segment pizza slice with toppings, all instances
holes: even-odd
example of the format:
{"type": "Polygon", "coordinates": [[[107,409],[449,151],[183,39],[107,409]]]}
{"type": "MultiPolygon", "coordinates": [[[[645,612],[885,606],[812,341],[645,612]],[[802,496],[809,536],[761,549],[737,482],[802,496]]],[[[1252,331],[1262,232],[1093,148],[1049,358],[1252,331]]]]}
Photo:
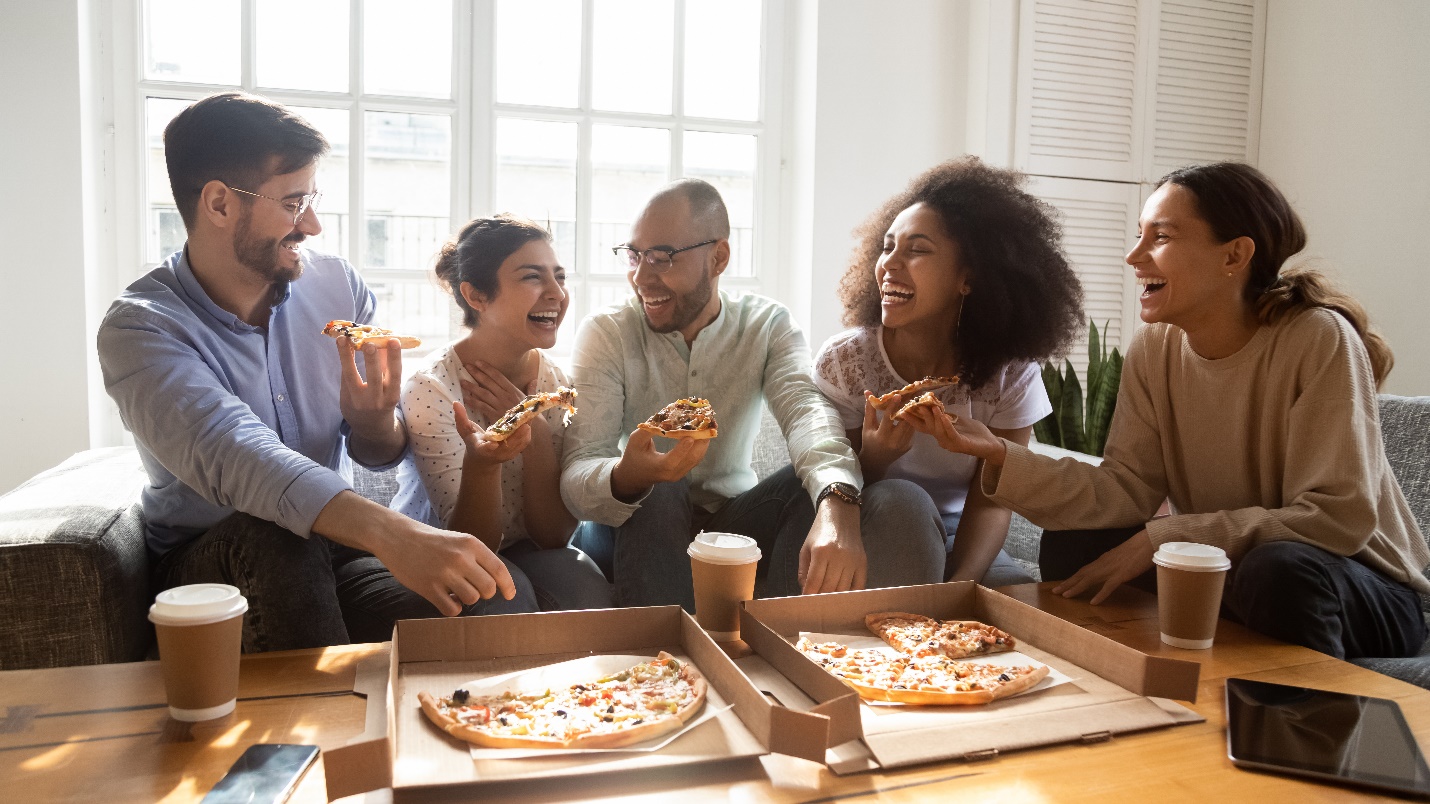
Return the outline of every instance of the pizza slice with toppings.
{"type": "Polygon", "coordinates": [[[570,419],[577,412],[576,403],[577,393],[574,389],[562,386],[554,392],[541,392],[529,395],[507,412],[486,430],[486,439],[492,441],[503,441],[518,429],[546,410],[561,407],[567,409],[562,422],[564,426],[569,425],[570,419]]]}
{"type": "Polygon", "coordinates": [[[395,339],[399,341],[401,348],[406,349],[414,348],[421,345],[421,340],[415,337],[398,335],[391,330],[371,325],[361,324],[346,320],[332,320],[322,329],[322,334],[335,338],[347,337],[351,339],[354,346],[361,347],[368,340],[395,339]]]}
{"type": "Polygon", "coordinates": [[[926,407],[945,414],[953,421],[957,419],[945,411],[943,402],[936,398],[932,392],[927,392],[900,407],[898,411],[892,414],[891,418],[901,421],[919,407],[926,407]]]}
{"type": "Polygon", "coordinates": [[[929,376],[902,387],[873,398],[874,407],[882,410],[891,404],[898,398],[907,398],[913,395],[923,394],[946,387],[957,384],[960,378],[955,375],[951,376],[937,377],[929,376]]]}
{"type": "Polygon", "coordinates": [[[639,424],[638,428],[659,436],[670,438],[707,439],[718,436],[718,427],[712,407],[708,400],[696,396],[677,400],[661,409],[644,422],[639,424]]]}
{"type": "Polygon", "coordinates": [[[914,657],[940,656],[952,659],[958,659],[1014,650],[1017,641],[1008,633],[985,623],[959,620],[942,621],[921,615],[904,612],[887,612],[866,615],[865,622],[870,631],[898,650],[914,657]]]}

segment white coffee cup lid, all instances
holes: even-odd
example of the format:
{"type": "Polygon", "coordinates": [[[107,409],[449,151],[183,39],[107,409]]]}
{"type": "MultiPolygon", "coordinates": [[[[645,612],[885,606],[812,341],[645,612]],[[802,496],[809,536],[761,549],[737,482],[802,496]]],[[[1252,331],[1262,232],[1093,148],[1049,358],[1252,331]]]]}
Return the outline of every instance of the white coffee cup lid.
{"type": "Polygon", "coordinates": [[[737,534],[713,532],[700,532],[692,542],[687,551],[688,555],[713,564],[743,564],[760,560],[761,551],[756,541],[752,538],[737,534]]]}
{"type": "Polygon", "coordinates": [[[1163,544],[1154,555],[1154,563],[1169,568],[1196,571],[1222,571],[1231,568],[1231,563],[1223,549],[1214,546],[1188,542],[1169,542],[1163,544]]]}
{"type": "Polygon", "coordinates": [[[163,625],[198,625],[221,621],[243,613],[248,609],[247,601],[235,586],[213,583],[203,583],[175,587],[159,593],[149,611],[149,621],[163,625]]]}

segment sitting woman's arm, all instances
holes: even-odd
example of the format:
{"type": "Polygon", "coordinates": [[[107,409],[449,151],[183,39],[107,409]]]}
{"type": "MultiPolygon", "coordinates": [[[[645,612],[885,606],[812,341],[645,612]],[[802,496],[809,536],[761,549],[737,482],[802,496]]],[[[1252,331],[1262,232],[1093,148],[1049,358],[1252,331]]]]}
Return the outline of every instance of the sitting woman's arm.
{"type": "Polygon", "coordinates": [[[456,503],[446,523],[449,529],[468,533],[476,537],[495,552],[501,547],[503,496],[501,486],[502,464],[520,454],[532,440],[532,428],[528,425],[517,428],[502,442],[486,440],[484,430],[469,420],[462,403],[452,403],[456,430],[466,445],[456,503]]]}
{"type": "MultiPolygon", "coordinates": [[[[966,580],[981,581],[993,563],[1006,540],[1011,520],[1012,512],[989,499],[978,482],[972,482],[969,487],[962,515],[959,522],[950,559],[953,569],[947,580],[955,581],[966,580]]],[[[993,435],[1024,446],[1029,443],[1033,427],[1029,426],[1013,430],[991,429],[993,435]]]]}

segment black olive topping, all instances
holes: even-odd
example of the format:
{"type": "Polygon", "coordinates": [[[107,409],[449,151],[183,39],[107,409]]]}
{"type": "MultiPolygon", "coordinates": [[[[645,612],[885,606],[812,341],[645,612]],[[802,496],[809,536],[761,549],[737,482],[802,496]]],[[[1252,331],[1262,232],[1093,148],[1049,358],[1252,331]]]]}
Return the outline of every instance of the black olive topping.
{"type": "Polygon", "coordinates": [[[613,705],[609,705],[606,711],[609,714],[614,712],[614,705],[612,704],[613,705]]]}
{"type": "Polygon", "coordinates": [[[1004,673],[999,676],[998,680],[1002,682],[1006,682],[1011,681],[1011,677],[1006,673],[1004,673]]]}
{"type": "Polygon", "coordinates": [[[507,721],[506,715],[502,714],[498,716],[498,720],[501,725],[506,726],[510,724],[507,721]]]}
{"type": "Polygon", "coordinates": [[[470,694],[468,690],[458,688],[460,689],[455,690],[452,696],[453,703],[464,704],[469,700],[470,694]]]}
{"type": "Polygon", "coordinates": [[[560,709],[555,710],[555,714],[562,717],[567,717],[567,711],[560,709]]]}
{"type": "Polygon", "coordinates": [[[637,719],[633,721],[633,725],[638,725],[642,723],[643,723],[643,718],[637,718],[637,719]]]}
{"type": "Polygon", "coordinates": [[[613,718],[611,715],[607,715],[602,718],[603,722],[609,723],[613,722],[613,718]]]}

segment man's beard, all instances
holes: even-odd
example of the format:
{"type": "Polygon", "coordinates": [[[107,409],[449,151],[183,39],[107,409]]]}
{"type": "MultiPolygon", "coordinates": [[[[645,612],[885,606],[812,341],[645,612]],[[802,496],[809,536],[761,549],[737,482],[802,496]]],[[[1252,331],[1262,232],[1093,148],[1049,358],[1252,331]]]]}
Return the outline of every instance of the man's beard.
{"type": "Polygon", "coordinates": [[[646,314],[647,325],[654,332],[662,334],[681,330],[695,321],[703,311],[713,295],[713,281],[708,271],[702,271],[702,278],[699,284],[686,294],[675,294],[675,307],[670,322],[658,328],[646,314]]]}
{"type": "MultiPolygon", "coordinates": [[[[272,238],[260,238],[253,235],[250,217],[246,212],[238,222],[235,232],[234,248],[238,261],[261,279],[269,283],[288,282],[295,281],[302,273],[302,260],[298,260],[296,268],[290,269],[278,265],[280,240],[272,238]]],[[[301,233],[287,236],[281,242],[300,242],[305,238],[301,233]]]]}

